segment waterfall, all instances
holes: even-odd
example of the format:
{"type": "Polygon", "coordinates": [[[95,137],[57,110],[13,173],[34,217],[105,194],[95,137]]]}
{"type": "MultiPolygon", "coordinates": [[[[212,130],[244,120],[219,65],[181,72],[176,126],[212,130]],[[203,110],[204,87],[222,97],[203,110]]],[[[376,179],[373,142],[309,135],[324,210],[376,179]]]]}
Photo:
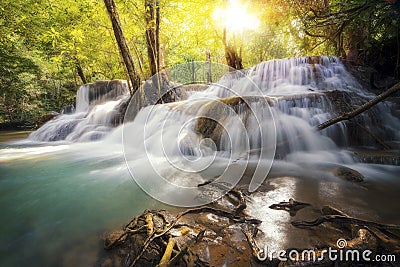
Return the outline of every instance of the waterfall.
{"type": "MultiPolygon", "coordinates": [[[[131,122],[126,121],[127,134],[135,137],[136,154],[140,155],[144,150],[157,156],[181,154],[200,157],[214,153],[238,157],[248,154],[252,156],[265,147],[273,147],[272,143],[276,143],[275,159],[301,159],[300,152],[309,153],[323,152],[325,154],[332,152],[339,156],[331,158],[336,162],[348,162],[352,158],[337,151],[350,146],[370,146],[376,144],[373,135],[380,136],[387,142],[397,142],[400,138],[399,119],[392,114],[392,105],[386,102],[379,104],[352,121],[339,123],[319,132],[315,130],[315,126],[339,114],[351,110],[375,96],[362,88],[337,57],[319,56],[273,60],[261,63],[247,70],[228,73],[214,84],[197,88],[191,92],[182,90],[181,101],[167,104],[160,104],[143,108],[138,115],[138,119],[131,122]],[[153,140],[152,146],[145,148],[139,143],[145,143],[149,139],[153,140]],[[142,113],[147,115],[146,119],[140,120],[142,113]],[[145,128],[147,137],[141,134],[145,128]]],[[[100,139],[109,133],[111,129],[122,122],[122,116],[127,104],[128,87],[124,81],[102,81],[92,84],[84,85],[78,90],[75,113],[63,114],[52,120],[30,135],[30,140],[43,141],[87,141],[100,139]]]]}
{"type": "MultiPolygon", "coordinates": [[[[274,122],[276,129],[276,158],[286,158],[290,153],[325,151],[339,151],[340,147],[357,146],[368,146],[374,143],[370,135],[351,122],[338,123],[320,132],[316,131],[314,127],[338,114],[348,111],[371,99],[373,95],[362,88],[360,84],[348,72],[338,58],[322,56],[266,61],[246,71],[227,74],[217,83],[202,91],[192,91],[184,101],[145,108],[149,116],[144,123],[156,125],[148,131],[149,136],[168,136],[166,145],[171,151],[167,152],[154,149],[154,153],[184,153],[196,156],[205,155],[215,146],[220,154],[234,152],[242,155],[260,148],[260,132],[268,133],[268,127],[274,122]],[[203,152],[198,144],[205,138],[213,142],[202,144],[203,152]],[[238,126],[239,121],[244,125],[245,131],[238,126]],[[254,118],[262,118],[260,123],[254,118]],[[232,138],[227,138],[227,133],[232,138]]],[[[382,103],[360,116],[356,121],[387,141],[399,141],[400,120],[392,115],[390,103],[382,103]]],[[[339,153],[339,157],[335,159],[336,162],[351,161],[351,158],[339,153]]],[[[137,122],[133,122],[132,128],[140,130],[147,126],[139,126],[137,122]]],[[[136,140],[136,142],[145,142],[145,140],[136,140]]],[[[135,132],[133,136],[141,136],[135,132]]],[[[291,159],[295,158],[292,154],[291,159]]]]}
{"type": "Polygon", "coordinates": [[[272,165],[275,173],[282,176],[289,175],[307,175],[312,176],[311,171],[336,166],[355,164],[353,154],[348,150],[352,146],[379,146],[369,133],[375,133],[387,142],[399,142],[400,121],[391,112],[391,103],[382,103],[361,115],[356,121],[338,123],[321,131],[316,130],[317,125],[343,112],[353,109],[375,96],[365,91],[361,86],[346,70],[340,60],[334,57],[308,57],[306,58],[276,60],[262,63],[248,70],[229,73],[203,91],[186,92],[187,99],[172,103],[152,105],[143,108],[136,115],[131,113],[132,106],[128,107],[126,118],[123,128],[113,134],[113,140],[122,132],[125,157],[131,172],[136,181],[148,193],[159,200],[172,205],[189,206],[200,204],[192,199],[196,192],[197,184],[212,177],[220,176],[218,180],[224,184],[235,184],[245,172],[253,174],[249,188],[251,192],[262,184],[272,165]],[[160,187],[165,194],[160,193],[160,187]],[[169,195],[165,192],[175,192],[169,195]]]}
{"type": "Polygon", "coordinates": [[[82,85],[77,92],[76,103],[76,109],[70,109],[74,112],[68,113],[63,113],[45,124],[40,128],[29,136],[29,139],[35,141],[58,141],[62,140],[69,141],[90,141],[97,140],[107,135],[109,131],[122,122],[125,108],[129,99],[129,90],[126,81],[120,80],[114,80],[110,81],[98,81],[94,83],[82,85]]]}

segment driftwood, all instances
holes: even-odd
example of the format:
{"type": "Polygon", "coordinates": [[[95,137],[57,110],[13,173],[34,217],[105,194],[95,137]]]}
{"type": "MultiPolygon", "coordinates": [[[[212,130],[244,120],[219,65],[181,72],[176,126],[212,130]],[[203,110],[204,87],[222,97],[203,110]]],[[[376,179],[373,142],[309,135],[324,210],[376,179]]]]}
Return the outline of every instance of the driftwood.
{"type": "Polygon", "coordinates": [[[351,119],[365,111],[369,109],[380,102],[386,99],[386,98],[400,90],[400,83],[397,83],[392,87],[384,92],[373,99],[362,105],[356,109],[350,112],[345,113],[341,115],[331,119],[325,122],[318,125],[317,127],[318,131],[326,128],[341,121],[347,120],[351,119]]]}
{"type": "Polygon", "coordinates": [[[236,223],[247,223],[255,225],[259,225],[263,222],[262,221],[257,219],[245,217],[243,216],[239,216],[229,211],[227,211],[206,206],[205,206],[197,208],[189,209],[185,211],[178,215],[174,221],[179,219],[183,216],[188,214],[203,213],[211,213],[215,215],[225,217],[231,220],[236,223]]]}

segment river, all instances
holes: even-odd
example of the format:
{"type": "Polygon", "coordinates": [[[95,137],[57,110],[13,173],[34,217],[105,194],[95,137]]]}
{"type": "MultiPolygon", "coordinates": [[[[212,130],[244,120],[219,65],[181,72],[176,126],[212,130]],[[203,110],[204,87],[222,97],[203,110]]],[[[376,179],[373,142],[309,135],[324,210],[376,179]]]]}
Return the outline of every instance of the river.
{"type": "MultiPolygon", "coordinates": [[[[71,149],[71,144],[32,144],[28,142],[13,142],[1,143],[0,158],[0,219],[1,223],[0,232],[0,266],[93,266],[102,254],[102,238],[106,232],[118,229],[135,215],[144,209],[159,205],[140,190],[130,176],[123,159],[122,154],[117,151],[106,157],[98,156],[89,156],[85,151],[95,148],[97,144],[80,144],[71,149]]],[[[2,140],[17,136],[21,136],[21,132],[0,132],[2,140]]]]}

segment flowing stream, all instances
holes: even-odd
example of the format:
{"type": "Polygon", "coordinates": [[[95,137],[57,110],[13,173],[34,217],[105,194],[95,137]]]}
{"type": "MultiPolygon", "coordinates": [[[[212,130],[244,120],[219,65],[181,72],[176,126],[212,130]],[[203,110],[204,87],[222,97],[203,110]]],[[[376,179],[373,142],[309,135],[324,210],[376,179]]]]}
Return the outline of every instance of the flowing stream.
{"type": "MultiPolygon", "coordinates": [[[[229,171],[232,165],[242,172],[229,174],[252,178],[259,167],[269,173],[268,178],[256,184],[254,193],[250,195],[249,213],[263,220],[264,239],[259,240],[272,248],[283,249],[292,246],[313,246],[311,237],[304,237],[299,230],[288,227],[289,214],[271,210],[267,206],[291,198],[312,204],[317,208],[327,204],[335,206],[357,217],[388,223],[400,223],[398,193],[400,189],[398,151],[400,136],[400,122],[393,104],[384,102],[365,113],[357,121],[366,131],[350,123],[339,123],[318,133],[314,127],[339,113],[363,103],[374,96],[364,90],[336,57],[305,57],[264,62],[244,72],[226,75],[203,91],[187,91],[184,98],[177,102],[145,107],[131,119],[120,125],[129,99],[126,83],[122,81],[104,82],[83,86],[78,90],[75,113],[61,115],[43,126],[24,140],[0,143],[0,195],[1,217],[0,240],[0,266],[88,266],[97,264],[102,252],[101,236],[107,231],[118,229],[145,208],[159,208],[165,206],[142,191],[136,182],[147,182],[151,185],[160,176],[172,183],[182,186],[193,186],[229,171]],[[390,145],[389,157],[393,155],[393,165],[364,163],[362,153],[354,153],[361,148],[379,157],[380,153],[379,145],[370,133],[379,137],[390,145]],[[333,174],[337,167],[348,167],[364,175],[364,182],[360,185],[341,179],[333,174]]],[[[174,192],[174,187],[157,187],[153,193],[160,199],[174,192]]],[[[194,195],[182,195],[183,202],[188,203],[194,195]]],[[[178,205],[174,198],[168,204],[178,205]]]]}

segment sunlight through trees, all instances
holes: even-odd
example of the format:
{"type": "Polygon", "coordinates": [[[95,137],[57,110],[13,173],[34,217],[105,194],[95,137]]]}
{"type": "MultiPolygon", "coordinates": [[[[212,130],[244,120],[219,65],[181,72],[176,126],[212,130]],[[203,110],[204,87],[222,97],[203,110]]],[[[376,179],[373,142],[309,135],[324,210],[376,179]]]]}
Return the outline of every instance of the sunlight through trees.
{"type": "MultiPolygon", "coordinates": [[[[265,60],[295,56],[328,54],[341,56],[362,64],[369,64],[398,77],[400,61],[399,42],[400,6],[399,1],[374,0],[370,1],[327,0],[323,1],[265,0],[194,0],[190,1],[168,0],[153,1],[125,0],[115,0],[128,46],[132,54],[132,59],[142,80],[147,78],[158,69],[193,60],[206,60],[207,54],[212,62],[228,63],[227,48],[234,46],[234,52],[241,58],[238,68],[246,68],[265,60]],[[149,6],[159,13],[149,12],[149,6]],[[153,38],[157,32],[158,41],[153,38]],[[148,47],[153,44],[154,51],[148,47]]],[[[37,120],[41,115],[50,110],[59,111],[62,106],[74,103],[74,91],[80,84],[101,79],[127,78],[123,62],[113,35],[113,30],[103,1],[93,0],[74,1],[70,0],[55,1],[33,0],[3,0],[0,5],[0,123],[15,121],[25,122],[37,120]]]]}

